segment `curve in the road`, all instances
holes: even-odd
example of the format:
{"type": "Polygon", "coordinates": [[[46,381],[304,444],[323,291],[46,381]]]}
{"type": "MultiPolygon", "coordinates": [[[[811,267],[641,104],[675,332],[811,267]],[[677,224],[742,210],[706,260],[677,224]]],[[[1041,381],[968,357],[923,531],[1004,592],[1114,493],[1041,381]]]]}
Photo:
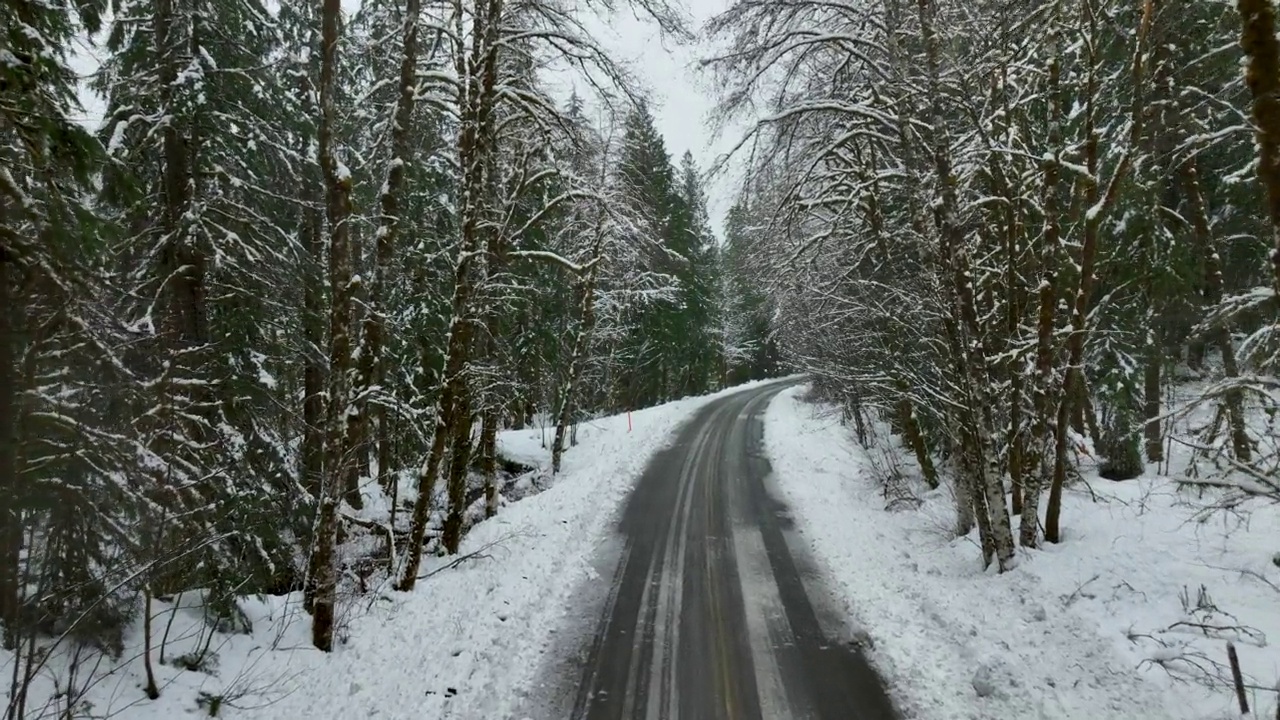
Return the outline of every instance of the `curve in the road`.
{"type": "Polygon", "coordinates": [[[576,720],[894,720],[896,714],[879,678],[857,649],[825,634],[817,611],[806,590],[805,575],[787,543],[788,520],[783,506],[768,493],[769,463],[763,452],[761,412],[784,385],[772,385],[727,396],[708,405],[683,429],[674,445],[651,460],[626,506],[620,528],[624,543],[599,625],[588,654],[572,712],[576,720]]]}

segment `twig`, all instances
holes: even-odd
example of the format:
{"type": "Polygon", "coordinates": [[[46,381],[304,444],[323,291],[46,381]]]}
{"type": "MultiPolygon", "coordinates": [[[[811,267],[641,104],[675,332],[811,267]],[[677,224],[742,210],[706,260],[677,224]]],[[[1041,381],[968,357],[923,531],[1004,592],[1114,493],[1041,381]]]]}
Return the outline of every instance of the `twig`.
{"type": "Polygon", "coordinates": [[[1251,577],[1265,584],[1280,594],[1280,586],[1270,580],[1262,573],[1246,568],[1234,568],[1218,566],[1204,563],[1200,563],[1201,566],[1207,568],[1225,572],[1237,572],[1243,577],[1251,577]]]}
{"type": "Polygon", "coordinates": [[[1233,634],[1238,639],[1260,647],[1266,647],[1266,638],[1262,632],[1252,627],[1237,625],[1219,625],[1189,621],[1178,621],[1167,627],[1164,632],[1173,632],[1180,628],[1199,630],[1205,637],[1220,637],[1224,634],[1233,634]]]}
{"type": "Polygon", "coordinates": [[[1075,602],[1079,597],[1093,597],[1085,595],[1084,590],[1085,587],[1100,578],[1100,574],[1095,574],[1094,576],[1079,584],[1074,591],[1063,599],[1064,606],[1069,606],[1075,602]]]}
{"type": "Polygon", "coordinates": [[[422,580],[447,570],[455,568],[468,560],[475,559],[491,559],[490,555],[486,554],[486,551],[507,541],[518,536],[518,533],[512,533],[503,536],[482,546],[474,551],[458,557],[447,564],[417,577],[417,579],[422,580]]]}

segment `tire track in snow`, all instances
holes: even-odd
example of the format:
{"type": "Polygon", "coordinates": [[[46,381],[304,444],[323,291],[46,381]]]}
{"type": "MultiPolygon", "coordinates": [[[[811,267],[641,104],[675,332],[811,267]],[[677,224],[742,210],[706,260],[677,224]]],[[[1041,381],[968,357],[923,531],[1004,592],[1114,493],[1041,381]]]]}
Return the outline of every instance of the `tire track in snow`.
{"type": "Polygon", "coordinates": [[[862,659],[841,643],[828,641],[817,626],[812,605],[784,537],[782,512],[764,488],[770,467],[760,451],[763,428],[759,413],[784,385],[775,385],[731,395],[708,406],[682,429],[675,446],[653,458],[628,502],[619,531],[627,541],[578,689],[571,717],[598,720],[886,720],[896,719],[881,687],[860,681],[873,674],[862,659]]]}

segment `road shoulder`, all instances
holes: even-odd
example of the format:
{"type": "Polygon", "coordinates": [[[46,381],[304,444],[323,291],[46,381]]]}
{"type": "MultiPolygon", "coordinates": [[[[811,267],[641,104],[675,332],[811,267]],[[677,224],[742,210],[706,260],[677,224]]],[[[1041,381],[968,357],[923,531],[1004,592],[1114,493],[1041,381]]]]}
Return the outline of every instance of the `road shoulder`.
{"type": "Polygon", "coordinates": [[[796,540],[812,555],[856,635],[870,648],[868,655],[886,681],[903,716],[941,720],[1026,717],[1047,720],[1076,720],[1080,718],[1176,717],[1159,688],[1138,678],[1134,667],[1091,627],[1042,586],[1037,575],[1019,570],[999,576],[983,572],[971,539],[951,537],[949,513],[947,497],[930,497],[921,511],[888,512],[863,451],[837,416],[802,400],[804,386],[781,392],[765,414],[765,447],[773,466],[776,491],[793,512],[796,540]]]}

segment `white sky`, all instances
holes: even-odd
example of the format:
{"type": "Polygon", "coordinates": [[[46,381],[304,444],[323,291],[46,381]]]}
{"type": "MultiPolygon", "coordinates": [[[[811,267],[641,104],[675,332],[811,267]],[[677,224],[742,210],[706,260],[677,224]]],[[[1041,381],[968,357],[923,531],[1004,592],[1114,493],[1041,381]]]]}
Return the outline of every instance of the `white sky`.
{"type": "MultiPolygon", "coordinates": [[[[678,163],[685,150],[691,151],[700,169],[705,172],[719,155],[731,149],[738,136],[716,137],[709,130],[709,116],[716,102],[712,79],[696,66],[709,50],[703,42],[682,46],[661,39],[658,31],[650,22],[637,20],[629,10],[622,10],[611,29],[612,37],[602,38],[619,58],[627,61],[641,78],[653,96],[652,110],[674,163],[678,163]]],[[[727,177],[716,177],[707,182],[708,210],[717,236],[722,237],[723,218],[734,198],[732,182],[727,177]]],[[[730,0],[679,0],[692,21],[692,30],[699,31],[705,22],[728,6],[730,0]]]]}
{"type": "MultiPolygon", "coordinates": [[[[639,19],[623,2],[619,2],[620,10],[609,25],[601,27],[600,42],[635,72],[652,96],[651,108],[673,161],[677,164],[686,150],[691,151],[700,169],[705,172],[719,155],[732,148],[738,136],[714,137],[709,128],[709,115],[716,102],[711,79],[698,70],[698,61],[709,50],[703,42],[681,45],[661,38],[657,28],[647,18],[639,19]]],[[[716,236],[722,237],[723,219],[735,195],[731,175],[707,180],[708,210],[716,236]]],[[[730,0],[672,0],[682,7],[695,33],[710,18],[727,7],[730,0]]],[[[71,59],[72,67],[84,77],[97,70],[101,50],[78,38],[71,59]]],[[[84,123],[97,126],[104,110],[102,101],[82,87],[81,98],[86,111],[84,123]]],[[[344,10],[351,12],[359,8],[359,0],[343,0],[344,10]]]]}

